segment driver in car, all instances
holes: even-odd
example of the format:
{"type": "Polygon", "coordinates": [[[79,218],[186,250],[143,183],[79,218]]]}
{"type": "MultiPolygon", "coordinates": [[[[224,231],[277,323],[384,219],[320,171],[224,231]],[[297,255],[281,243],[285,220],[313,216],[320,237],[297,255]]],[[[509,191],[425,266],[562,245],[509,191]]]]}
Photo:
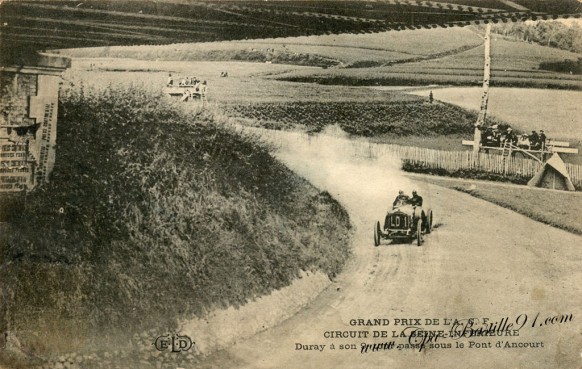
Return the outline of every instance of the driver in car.
{"type": "Polygon", "coordinates": [[[410,199],[408,195],[405,195],[403,191],[401,190],[400,189],[398,195],[395,199],[393,203],[393,207],[395,207],[399,204],[403,204],[407,203],[410,199]]]}
{"type": "Polygon", "coordinates": [[[412,197],[410,200],[410,204],[414,206],[417,206],[422,207],[423,203],[423,198],[419,195],[418,195],[416,190],[413,190],[412,193],[412,197]]]}

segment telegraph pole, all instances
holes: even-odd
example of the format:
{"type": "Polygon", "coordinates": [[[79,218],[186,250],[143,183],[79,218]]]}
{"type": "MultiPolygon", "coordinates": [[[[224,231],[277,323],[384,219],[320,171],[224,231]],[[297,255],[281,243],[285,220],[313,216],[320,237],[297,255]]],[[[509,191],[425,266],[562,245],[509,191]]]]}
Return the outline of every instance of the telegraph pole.
{"type": "Polygon", "coordinates": [[[481,128],[485,123],[487,109],[488,99],[488,95],[490,76],[490,68],[491,60],[490,56],[491,36],[490,38],[491,30],[491,24],[487,24],[485,38],[484,68],[483,87],[483,92],[480,111],[478,117],[477,121],[475,125],[473,145],[473,150],[475,153],[479,151],[479,147],[481,140],[481,128]]]}

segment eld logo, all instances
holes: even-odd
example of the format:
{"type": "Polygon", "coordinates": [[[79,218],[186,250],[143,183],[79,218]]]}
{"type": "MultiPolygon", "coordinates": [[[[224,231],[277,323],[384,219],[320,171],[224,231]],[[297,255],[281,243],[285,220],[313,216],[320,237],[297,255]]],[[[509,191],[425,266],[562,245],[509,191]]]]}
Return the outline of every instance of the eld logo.
{"type": "Polygon", "coordinates": [[[155,340],[153,344],[158,351],[163,351],[170,350],[170,352],[177,352],[186,351],[190,350],[195,343],[187,336],[181,336],[176,334],[174,335],[170,335],[160,336],[155,340]]]}

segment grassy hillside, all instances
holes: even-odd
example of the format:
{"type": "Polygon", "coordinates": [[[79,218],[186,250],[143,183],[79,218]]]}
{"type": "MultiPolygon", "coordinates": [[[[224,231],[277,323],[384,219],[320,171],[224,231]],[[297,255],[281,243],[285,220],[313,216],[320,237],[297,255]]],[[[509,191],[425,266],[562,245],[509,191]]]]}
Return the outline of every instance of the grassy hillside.
{"type": "Polygon", "coordinates": [[[357,35],[349,34],[266,39],[260,40],[150,46],[107,47],[84,49],[61,50],[61,54],[76,57],[100,57],[133,58],[143,60],[170,60],[183,61],[206,60],[232,60],[261,62],[270,61],[274,63],[321,66],[352,65],[362,66],[368,64],[374,65],[397,61],[412,60],[476,46],[483,42],[474,32],[464,28],[449,29],[419,30],[357,35]]]}
{"type": "MultiPolygon", "coordinates": [[[[491,55],[492,61],[491,65],[492,71],[502,71],[506,70],[517,71],[526,71],[538,69],[541,63],[569,60],[575,61],[582,55],[568,51],[560,50],[553,48],[525,42],[506,39],[498,35],[492,35],[491,55]]],[[[440,60],[432,60],[419,63],[418,67],[424,67],[445,69],[462,66],[462,68],[483,70],[483,56],[484,52],[483,47],[478,47],[461,53],[457,55],[444,57],[440,60]]]]}
{"type": "Polygon", "coordinates": [[[111,344],[142,329],[158,326],[169,327],[176,317],[199,316],[214,308],[242,304],[248,300],[289,284],[301,270],[320,270],[332,277],[340,272],[349,253],[348,230],[350,226],[347,214],[327,193],[321,193],[272,158],[268,148],[257,143],[254,137],[243,137],[216,123],[216,118],[209,110],[195,110],[185,113],[158,94],[151,94],[135,88],[112,88],[88,91],[82,87],[64,95],[59,108],[59,133],[56,165],[49,183],[29,193],[23,210],[9,217],[9,226],[0,243],[1,274],[11,330],[18,333],[25,350],[32,353],[42,353],[48,345],[52,352],[71,351],[86,346],[94,337],[111,344]]]}

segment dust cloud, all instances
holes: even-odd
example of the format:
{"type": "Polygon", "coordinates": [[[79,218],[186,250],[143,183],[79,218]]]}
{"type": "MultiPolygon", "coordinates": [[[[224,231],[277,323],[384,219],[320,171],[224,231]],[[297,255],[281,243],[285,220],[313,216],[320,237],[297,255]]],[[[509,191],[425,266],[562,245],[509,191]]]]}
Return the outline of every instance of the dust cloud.
{"type": "Polygon", "coordinates": [[[286,132],[266,133],[261,136],[271,142],[275,142],[278,148],[276,156],[292,170],[309,181],[320,190],[326,190],[346,207],[352,219],[356,223],[364,222],[369,225],[370,217],[382,219],[400,189],[409,194],[420,185],[403,176],[400,166],[400,159],[393,155],[377,150],[378,144],[372,144],[363,140],[352,139],[338,135],[336,130],[333,135],[325,134],[312,135],[286,132]]]}

